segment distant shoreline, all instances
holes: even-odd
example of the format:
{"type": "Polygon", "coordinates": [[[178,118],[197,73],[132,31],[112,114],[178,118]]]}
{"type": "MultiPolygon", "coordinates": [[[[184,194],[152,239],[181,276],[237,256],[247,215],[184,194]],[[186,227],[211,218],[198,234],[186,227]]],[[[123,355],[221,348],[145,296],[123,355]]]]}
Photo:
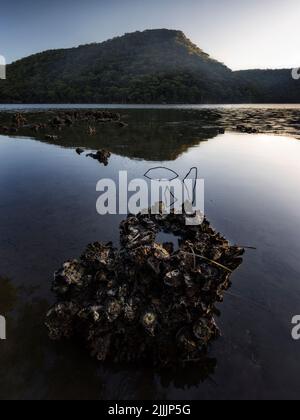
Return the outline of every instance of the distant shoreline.
{"type": "Polygon", "coordinates": [[[7,104],[0,104],[0,111],[21,110],[39,110],[62,109],[135,109],[139,110],[146,109],[176,109],[194,110],[201,109],[241,109],[245,108],[252,109],[264,109],[268,108],[277,109],[300,109],[300,103],[282,103],[268,104],[264,103],[250,104],[244,103],[246,104],[79,104],[81,103],[73,104],[31,104],[15,104],[9,103],[7,104]]]}
{"type": "Polygon", "coordinates": [[[61,138],[67,136],[73,138],[75,134],[81,138],[88,129],[95,128],[97,124],[101,126],[99,133],[103,132],[108,121],[112,120],[120,130],[130,131],[133,127],[131,122],[135,119],[137,127],[143,130],[143,126],[149,124],[156,120],[165,119],[165,125],[166,130],[175,125],[181,125],[185,130],[189,127],[196,137],[204,130],[212,130],[215,135],[222,134],[226,131],[247,134],[266,134],[286,136],[290,136],[300,140],[300,104],[293,104],[217,105],[118,105],[101,104],[97,105],[86,104],[31,105],[0,105],[0,134],[14,136],[37,137],[45,141],[50,140],[59,143],[61,138]],[[93,118],[89,121],[90,115],[106,113],[109,117],[93,118]],[[85,114],[82,118],[78,118],[78,114],[85,114]]]}

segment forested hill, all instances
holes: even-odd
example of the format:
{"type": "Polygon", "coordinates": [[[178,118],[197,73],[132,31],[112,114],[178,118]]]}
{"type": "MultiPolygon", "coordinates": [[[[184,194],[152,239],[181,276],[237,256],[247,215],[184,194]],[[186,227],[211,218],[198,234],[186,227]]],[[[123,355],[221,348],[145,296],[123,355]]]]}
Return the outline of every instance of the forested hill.
{"type": "Polygon", "coordinates": [[[223,64],[213,59],[194,44],[180,31],[162,29],[131,33],[99,44],[82,45],[76,48],[46,51],[23,59],[9,65],[7,69],[7,80],[0,80],[0,102],[5,103],[13,102],[22,103],[230,103],[253,102],[300,102],[300,82],[293,81],[290,70],[233,72],[223,64]]]}
{"type": "Polygon", "coordinates": [[[292,76],[292,69],[282,69],[280,70],[249,70],[237,72],[235,73],[239,79],[243,81],[244,85],[247,85],[251,94],[248,98],[248,102],[267,103],[300,103],[300,80],[294,80],[292,76]]]}

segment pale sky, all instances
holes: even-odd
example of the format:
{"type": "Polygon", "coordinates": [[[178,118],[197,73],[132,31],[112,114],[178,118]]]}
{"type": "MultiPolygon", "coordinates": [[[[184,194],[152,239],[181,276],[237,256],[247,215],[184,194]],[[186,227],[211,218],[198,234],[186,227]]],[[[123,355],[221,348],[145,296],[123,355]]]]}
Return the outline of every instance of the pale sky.
{"type": "Polygon", "coordinates": [[[165,28],[182,30],[191,40],[213,57],[223,62],[232,69],[269,68],[288,68],[300,66],[300,0],[146,0],[0,0],[0,55],[4,55],[9,62],[31,54],[49,49],[70,47],[93,42],[100,42],[118,35],[139,30],[165,28]]]}

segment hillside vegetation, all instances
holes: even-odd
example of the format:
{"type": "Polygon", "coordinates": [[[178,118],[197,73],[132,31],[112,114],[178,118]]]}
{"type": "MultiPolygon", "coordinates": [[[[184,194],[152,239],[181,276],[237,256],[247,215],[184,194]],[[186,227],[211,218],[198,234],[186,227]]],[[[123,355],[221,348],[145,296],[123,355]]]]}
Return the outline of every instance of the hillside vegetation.
{"type": "Polygon", "coordinates": [[[223,64],[215,60],[195,45],[180,31],[162,29],[131,33],[99,44],[82,45],[76,48],[46,51],[23,59],[9,65],[7,69],[7,80],[0,80],[0,102],[33,103],[229,103],[254,102],[300,102],[300,82],[293,81],[290,70],[233,72],[223,64]]]}

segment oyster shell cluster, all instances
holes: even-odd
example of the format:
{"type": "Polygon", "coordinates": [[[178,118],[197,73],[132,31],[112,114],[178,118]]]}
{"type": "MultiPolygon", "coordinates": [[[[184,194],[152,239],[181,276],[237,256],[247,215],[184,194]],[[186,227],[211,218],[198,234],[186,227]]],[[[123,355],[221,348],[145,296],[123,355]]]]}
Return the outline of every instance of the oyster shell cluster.
{"type": "Polygon", "coordinates": [[[49,311],[46,317],[46,325],[51,339],[57,340],[74,337],[82,339],[90,353],[101,361],[134,362],[145,360],[159,366],[165,366],[176,363],[198,361],[204,356],[209,344],[218,337],[219,331],[214,319],[217,312],[215,304],[223,299],[224,291],[230,287],[230,275],[242,262],[243,249],[229,244],[223,237],[212,228],[206,218],[201,226],[186,226],[184,215],[170,214],[128,216],[121,224],[121,249],[114,248],[112,244],[96,243],[89,245],[79,261],[67,261],[60,270],[55,273],[53,289],[59,300],[49,311]],[[160,244],[156,241],[157,235],[162,231],[175,234],[179,239],[179,248],[176,250],[173,243],[160,244]]]}

